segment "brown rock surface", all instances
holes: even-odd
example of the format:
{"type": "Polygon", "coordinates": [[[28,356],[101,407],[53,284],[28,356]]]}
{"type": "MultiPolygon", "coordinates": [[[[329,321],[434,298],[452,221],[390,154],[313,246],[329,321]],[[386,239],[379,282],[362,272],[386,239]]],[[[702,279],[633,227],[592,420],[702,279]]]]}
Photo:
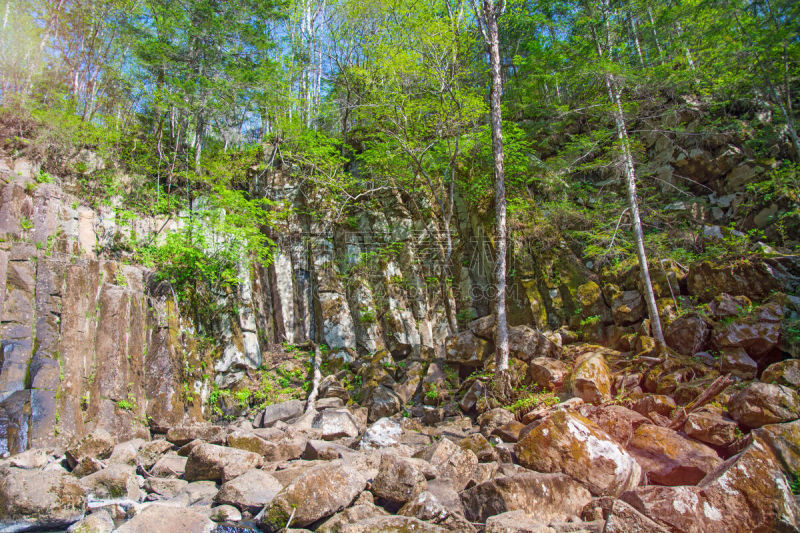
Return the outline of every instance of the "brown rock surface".
{"type": "Polygon", "coordinates": [[[219,481],[224,483],[244,473],[249,470],[260,466],[262,458],[254,453],[207,443],[203,443],[195,447],[189,455],[186,465],[185,474],[185,479],[189,481],[208,480],[219,481]]]}
{"type": "Polygon", "coordinates": [[[781,423],[791,421],[800,417],[800,397],[796,391],[784,386],[756,382],[752,382],[731,398],[728,405],[730,416],[740,424],[749,428],[757,428],[767,424],[781,423]]]}
{"type": "Polygon", "coordinates": [[[249,470],[243,474],[223,484],[214,498],[215,503],[232,505],[242,511],[249,511],[254,516],[279,493],[283,488],[279,481],[269,474],[260,470],[249,470]]]}
{"type": "Polygon", "coordinates": [[[9,531],[22,531],[29,528],[52,529],[62,528],[82,518],[86,509],[87,501],[83,489],[77,480],[65,473],[18,469],[13,467],[1,466],[0,472],[0,528],[9,531]]]}
{"type": "Polygon", "coordinates": [[[573,372],[570,379],[570,384],[573,394],[588,403],[598,404],[611,399],[611,374],[603,353],[590,351],[581,355],[575,360],[573,372]]]}

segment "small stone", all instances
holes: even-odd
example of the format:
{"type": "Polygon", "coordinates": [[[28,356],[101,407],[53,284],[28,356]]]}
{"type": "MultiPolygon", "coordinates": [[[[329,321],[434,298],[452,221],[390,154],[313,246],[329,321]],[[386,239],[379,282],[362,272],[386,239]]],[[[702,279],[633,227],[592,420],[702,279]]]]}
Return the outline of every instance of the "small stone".
{"type": "Polygon", "coordinates": [[[220,505],[211,509],[210,519],[216,522],[237,522],[242,520],[242,514],[237,508],[231,505],[220,505]]]}

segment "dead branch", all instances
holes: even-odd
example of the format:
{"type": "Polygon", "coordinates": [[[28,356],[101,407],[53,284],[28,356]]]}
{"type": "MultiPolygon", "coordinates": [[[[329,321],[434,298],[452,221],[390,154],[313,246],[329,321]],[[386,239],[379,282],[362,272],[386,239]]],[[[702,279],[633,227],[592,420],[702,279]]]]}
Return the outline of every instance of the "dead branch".
{"type": "Polygon", "coordinates": [[[681,408],[673,417],[669,425],[670,429],[677,430],[683,426],[687,419],[689,414],[708,403],[732,383],[731,373],[719,377],[709,385],[707,389],[697,398],[685,407],[681,408]]]}

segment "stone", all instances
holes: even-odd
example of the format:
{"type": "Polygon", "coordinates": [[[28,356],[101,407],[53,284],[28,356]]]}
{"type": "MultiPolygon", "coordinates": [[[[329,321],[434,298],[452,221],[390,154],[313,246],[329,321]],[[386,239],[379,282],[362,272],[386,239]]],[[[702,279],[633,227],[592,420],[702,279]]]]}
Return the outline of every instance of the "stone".
{"type": "Polygon", "coordinates": [[[182,491],[169,501],[172,503],[176,503],[181,506],[195,506],[204,507],[211,506],[214,498],[218,492],[217,486],[214,481],[196,481],[187,484],[182,491]]]}
{"type": "Polygon", "coordinates": [[[306,460],[332,460],[341,458],[354,452],[352,450],[340,444],[319,440],[311,439],[306,442],[306,447],[301,457],[306,460]]]}
{"type": "Polygon", "coordinates": [[[254,432],[245,430],[243,431],[235,431],[228,435],[226,444],[230,447],[255,453],[267,457],[274,457],[277,455],[276,448],[279,446],[276,443],[263,438],[254,432]]]}
{"type": "Polygon", "coordinates": [[[751,358],[743,348],[737,346],[735,347],[728,347],[721,350],[719,364],[720,373],[730,373],[735,376],[745,380],[755,379],[758,368],[756,361],[751,358]]]}
{"type": "Polygon", "coordinates": [[[97,429],[82,439],[76,448],[67,449],[66,456],[70,468],[74,468],[83,457],[89,457],[100,460],[107,459],[111,454],[114,448],[115,440],[108,431],[101,429],[97,429]]]}
{"type": "Polygon", "coordinates": [[[723,321],[716,326],[712,334],[712,340],[715,346],[721,350],[729,348],[743,348],[752,358],[757,360],[779,349],[781,326],[780,322],[768,322],[760,320],[756,317],[747,317],[740,319],[735,319],[731,321],[723,321]]]}
{"type": "Polygon", "coordinates": [[[723,416],[721,412],[714,410],[699,410],[689,414],[682,430],[689,436],[698,441],[714,446],[725,447],[736,441],[738,426],[736,422],[728,418],[723,416]]]}
{"type": "Polygon", "coordinates": [[[683,436],[677,432],[667,428],[646,423],[637,428],[626,449],[633,456],[644,471],[649,482],[653,484],[674,486],[695,484],[723,462],[715,451],[707,446],[683,436]]]}
{"type": "MultiPolygon", "coordinates": [[[[354,505],[334,515],[320,525],[316,532],[321,533],[338,533],[345,525],[358,522],[362,520],[379,516],[386,516],[388,513],[371,502],[365,502],[359,503],[358,499],[354,505]]],[[[368,491],[361,494],[370,494],[368,491]]]]}
{"type": "Polygon", "coordinates": [[[283,487],[280,482],[267,472],[255,469],[247,472],[223,484],[214,498],[214,503],[231,505],[242,511],[247,511],[255,515],[279,493],[283,487]]]}
{"type": "Polygon", "coordinates": [[[582,483],[596,496],[617,496],[623,492],[639,485],[642,478],[642,471],[635,459],[598,426],[579,414],[565,410],[557,410],[546,419],[537,425],[515,445],[515,453],[521,466],[540,472],[563,473],[582,483]]]}
{"type": "Polygon", "coordinates": [[[493,314],[489,314],[471,321],[467,325],[470,331],[477,336],[487,340],[494,340],[494,326],[495,322],[493,314]]]}
{"type": "Polygon", "coordinates": [[[626,291],[619,291],[612,295],[611,300],[611,307],[613,320],[617,325],[624,326],[634,324],[642,320],[645,316],[646,311],[643,299],[638,290],[630,290],[626,291]]]}
{"type": "Polygon", "coordinates": [[[708,475],[696,486],[663,487],[659,486],[639,487],[622,495],[621,499],[628,503],[640,512],[674,532],[697,533],[719,533],[767,531],[797,531],[800,514],[786,479],[766,445],[756,438],[743,452],[729,459],[708,475]]]}
{"type": "Polygon", "coordinates": [[[219,505],[219,506],[212,508],[209,517],[212,520],[216,522],[238,522],[242,520],[242,513],[235,507],[231,505],[219,505]]]}
{"type": "Polygon", "coordinates": [[[344,407],[344,403],[341,398],[334,397],[329,398],[322,398],[316,401],[315,406],[316,409],[321,411],[327,409],[340,409],[344,407]]]}
{"type": "Polygon", "coordinates": [[[184,425],[171,427],[166,434],[166,440],[178,446],[183,446],[194,440],[199,440],[213,444],[225,444],[227,436],[227,429],[223,427],[205,424],[199,425],[184,425]]]}
{"type": "Polygon", "coordinates": [[[669,533],[666,529],[654,521],[644,515],[627,503],[621,500],[613,500],[607,514],[603,533],[669,533]]]}
{"type": "Polygon", "coordinates": [[[567,366],[560,360],[543,357],[539,357],[530,361],[527,371],[527,378],[530,383],[534,383],[543,388],[556,392],[560,392],[563,388],[565,379],[568,374],[567,366]]]}
{"type": "Polygon", "coordinates": [[[525,425],[515,420],[513,420],[493,430],[491,436],[497,437],[507,443],[516,443],[519,439],[521,432],[525,425]]]}
{"type": "Polygon", "coordinates": [[[491,352],[491,346],[490,342],[477,336],[469,329],[447,337],[445,344],[445,362],[453,364],[457,364],[469,367],[480,367],[489,356],[491,352]]]}
{"type": "Polygon", "coordinates": [[[49,461],[49,455],[42,449],[34,449],[36,448],[26,450],[18,454],[12,456],[8,461],[10,465],[17,468],[30,470],[43,468],[49,461]]]}
{"type": "Polygon", "coordinates": [[[363,450],[372,450],[395,445],[399,443],[403,433],[402,425],[394,419],[384,417],[371,424],[366,430],[359,443],[359,448],[363,450]]]}
{"type": "Polygon", "coordinates": [[[156,500],[160,500],[173,498],[186,488],[188,482],[184,480],[171,478],[164,478],[150,477],[145,480],[144,488],[148,493],[146,499],[151,501],[156,500]]]}
{"type": "Polygon", "coordinates": [[[421,492],[415,496],[398,511],[398,515],[414,517],[440,526],[450,531],[470,533],[476,531],[475,527],[469,522],[463,514],[461,503],[457,494],[453,490],[454,501],[442,498],[436,493],[427,490],[421,492]]]}
{"type": "Polygon", "coordinates": [[[195,447],[188,456],[185,472],[186,481],[210,480],[224,483],[242,474],[251,469],[257,468],[261,465],[262,457],[254,453],[207,443],[203,443],[195,447]]]}
{"type": "Polygon", "coordinates": [[[510,357],[518,359],[522,361],[527,362],[539,357],[545,357],[553,359],[558,359],[562,353],[562,349],[540,331],[529,326],[523,325],[508,327],[508,337],[510,357]]]}
{"type": "Polygon", "coordinates": [[[416,463],[406,458],[388,454],[382,455],[378,472],[373,481],[371,490],[374,495],[394,505],[401,505],[407,502],[418,493],[427,488],[426,478],[422,471],[416,463]]]}
{"type": "Polygon", "coordinates": [[[402,407],[402,403],[398,395],[392,389],[382,385],[378,385],[372,389],[366,400],[365,405],[369,410],[368,420],[371,422],[376,421],[381,418],[392,416],[400,411],[402,407]]]}
{"type": "Polygon", "coordinates": [[[752,382],[730,399],[728,406],[730,416],[741,425],[753,429],[769,424],[788,422],[800,418],[800,397],[797,392],[785,386],[756,382],[752,382]]]}
{"type": "Polygon", "coordinates": [[[471,450],[476,456],[479,462],[491,462],[497,460],[497,454],[494,448],[486,438],[478,432],[477,434],[470,435],[460,440],[458,444],[462,449],[471,450]]]}
{"type": "Polygon", "coordinates": [[[172,448],[172,443],[162,439],[147,442],[138,450],[137,454],[136,463],[141,465],[146,469],[151,468],[161,456],[172,448]]]}
{"type": "Polygon", "coordinates": [[[0,531],[24,531],[30,529],[56,530],[65,528],[83,517],[87,507],[87,500],[82,487],[75,478],[63,472],[20,469],[8,466],[0,466],[0,531]]]}
{"type": "Polygon", "coordinates": [[[484,533],[557,533],[555,529],[551,527],[529,514],[521,510],[511,511],[492,516],[487,519],[484,533]]]}
{"type": "Polygon", "coordinates": [[[143,439],[137,438],[120,443],[115,446],[109,458],[109,463],[120,463],[134,465],[135,467],[137,456],[139,451],[146,441],[143,439]]]}
{"type": "Polygon", "coordinates": [[[289,421],[298,417],[304,413],[304,403],[299,400],[291,400],[285,402],[269,405],[257,416],[253,426],[258,427],[271,427],[280,421],[289,421]]]}
{"type": "Polygon", "coordinates": [[[365,519],[355,523],[344,525],[339,529],[339,533],[371,533],[375,532],[390,533],[410,533],[414,532],[425,533],[446,533],[446,529],[435,525],[428,522],[424,522],[416,518],[405,516],[380,516],[365,519]]]}
{"type": "Polygon", "coordinates": [[[602,405],[604,406],[582,405],[579,410],[580,414],[596,424],[607,433],[618,443],[623,446],[626,446],[632,437],[635,430],[643,424],[647,424],[651,422],[648,418],[637,412],[620,405],[602,405]]]}
{"type": "Polygon", "coordinates": [[[455,490],[461,490],[468,484],[478,465],[478,457],[470,450],[464,450],[446,438],[443,438],[414,455],[429,462],[437,471],[437,477],[451,480],[455,490]]]}
{"type": "Polygon", "coordinates": [[[510,511],[520,510],[535,515],[543,521],[564,520],[573,515],[579,515],[582,509],[591,499],[591,495],[587,489],[566,475],[560,474],[533,472],[526,472],[507,476],[500,476],[465,490],[461,495],[466,517],[473,522],[485,522],[491,516],[510,511]]]}
{"type": "Polygon", "coordinates": [[[114,522],[109,512],[105,510],[101,510],[93,513],[87,516],[81,520],[73,524],[67,529],[67,533],[111,533],[115,528],[114,522]]]}
{"type": "Polygon", "coordinates": [[[677,406],[676,402],[669,396],[656,394],[650,394],[639,399],[632,404],[632,409],[644,416],[650,417],[654,413],[663,417],[670,418],[674,410],[677,406]]]}
{"type": "Polygon", "coordinates": [[[260,523],[270,531],[274,531],[284,527],[294,512],[292,524],[301,527],[309,525],[342,510],[350,505],[366,486],[367,480],[358,472],[345,466],[339,461],[332,462],[316,466],[302,473],[278,493],[266,509],[260,523]]]}
{"type": "Polygon", "coordinates": [[[573,372],[570,381],[570,386],[574,395],[580,398],[585,402],[598,404],[611,399],[611,375],[603,353],[590,351],[581,355],[575,360],[573,372]]]}
{"type": "Polygon", "coordinates": [[[709,261],[696,262],[690,265],[687,280],[687,286],[689,293],[707,301],[723,293],[737,296],[742,295],[755,300],[762,300],[769,296],[772,291],[781,290],[780,282],[772,269],[765,261],[751,260],[753,261],[716,264],[709,261]]]}
{"type": "Polygon", "coordinates": [[[181,457],[173,452],[163,456],[154,464],[149,473],[155,477],[170,478],[182,478],[186,470],[187,458],[185,457],[181,457]]]}
{"type": "Polygon", "coordinates": [[[480,415],[477,419],[481,433],[487,438],[489,438],[495,429],[508,423],[516,421],[514,414],[509,410],[501,408],[494,408],[480,415]]]}
{"type": "Polygon", "coordinates": [[[207,513],[192,509],[176,507],[163,504],[153,504],[144,509],[138,514],[115,530],[115,533],[152,533],[156,531],[190,533],[211,533],[216,526],[209,518],[207,513]]]}
{"type": "Polygon", "coordinates": [[[771,451],[783,471],[788,477],[795,476],[800,472],[800,421],[789,422],[791,423],[765,425],[760,428],[753,431],[753,435],[762,441],[771,451]]]}
{"type": "Polygon", "coordinates": [[[664,331],[665,341],[669,347],[684,355],[691,356],[706,349],[710,338],[711,331],[707,323],[700,316],[690,314],[679,317],[670,323],[664,331]]]}
{"type": "Polygon", "coordinates": [[[470,386],[459,403],[459,406],[464,413],[467,413],[473,410],[476,406],[478,401],[483,395],[485,391],[485,385],[479,380],[475,380],[470,386]]]}
{"type": "Polygon", "coordinates": [[[800,388],[800,359],[788,359],[771,364],[763,371],[760,380],[763,382],[791,387],[796,389],[800,388]]]}
{"type": "Polygon", "coordinates": [[[138,502],[142,497],[134,468],[128,465],[118,464],[113,464],[104,469],[84,477],[80,479],[80,484],[84,489],[89,497],[95,499],[126,499],[138,502]]]}
{"type": "Polygon", "coordinates": [[[322,438],[325,440],[332,440],[342,438],[353,438],[358,437],[359,431],[356,420],[350,412],[346,409],[338,409],[334,410],[327,410],[317,413],[313,420],[312,427],[322,430],[322,438]]]}

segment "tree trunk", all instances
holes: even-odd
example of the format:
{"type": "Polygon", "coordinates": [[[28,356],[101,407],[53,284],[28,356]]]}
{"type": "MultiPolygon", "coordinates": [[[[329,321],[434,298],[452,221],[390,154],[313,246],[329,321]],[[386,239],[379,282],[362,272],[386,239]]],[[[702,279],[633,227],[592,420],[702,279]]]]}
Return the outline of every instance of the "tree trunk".
{"type": "Polygon", "coordinates": [[[495,181],[495,249],[496,253],[495,280],[496,295],[494,313],[495,317],[496,373],[501,373],[508,369],[509,349],[506,307],[506,201],[504,177],[504,158],[502,132],[501,102],[502,86],[497,15],[494,0],[484,0],[483,9],[485,18],[491,70],[490,108],[495,181]]]}

